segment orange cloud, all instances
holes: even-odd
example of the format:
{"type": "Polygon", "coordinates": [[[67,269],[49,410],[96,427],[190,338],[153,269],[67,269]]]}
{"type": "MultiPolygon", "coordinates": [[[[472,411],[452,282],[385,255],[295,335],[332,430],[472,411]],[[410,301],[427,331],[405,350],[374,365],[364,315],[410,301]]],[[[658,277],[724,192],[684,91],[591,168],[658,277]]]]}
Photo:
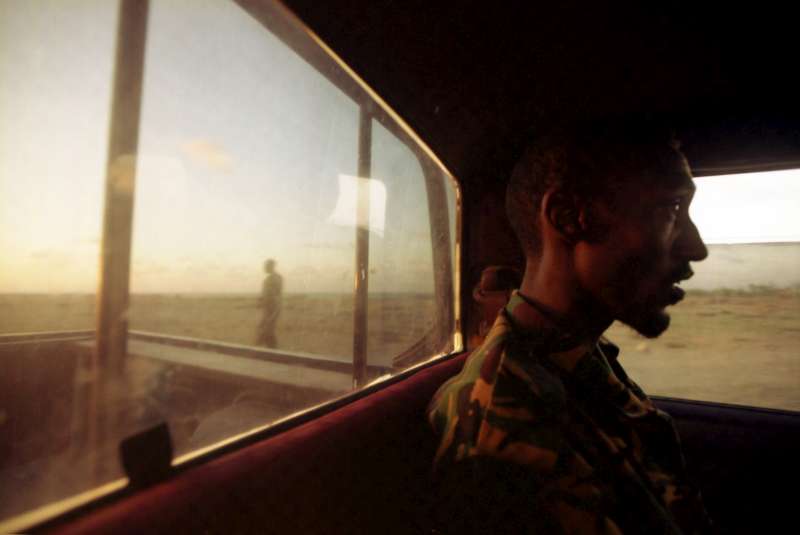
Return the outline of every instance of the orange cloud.
{"type": "Polygon", "coordinates": [[[210,141],[198,139],[186,142],[181,145],[181,150],[191,159],[216,170],[227,172],[231,170],[232,166],[232,158],[224,148],[210,141]]]}

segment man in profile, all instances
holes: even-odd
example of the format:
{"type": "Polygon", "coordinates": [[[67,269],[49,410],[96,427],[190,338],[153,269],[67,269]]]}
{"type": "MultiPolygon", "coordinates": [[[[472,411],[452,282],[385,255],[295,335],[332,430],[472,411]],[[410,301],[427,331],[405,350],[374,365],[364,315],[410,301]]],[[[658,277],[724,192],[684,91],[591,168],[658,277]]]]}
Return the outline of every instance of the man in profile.
{"type": "Polygon", "coordinates": [[[281,310],[282,300],[282,277],[275,270],[275,260],[269,259],[264,262],[264,270],[266,275],[262,284],[262,289],[260,301],[260,306],[262,310],[262,318],[258,327],[256,345],[260,345],[272,348],[277,347],[277,341],[275,331],[278,318],[281,310]]]}
{"type": "Polygon", "coordinates": [[[429,420],[441,439],[435,462],[440,496],[433,513],[444,533],[493,533],[670,534],[707,532],[711,527],[698,491],[688,483],[679,441],[670,416],[656,408],[646,394],[628,377],[617,359],[619,350],[601,335],[617,319],[647,337],[657,337],[670,326],[667,307],[678,303],[685,294],[676,284],[692,275],[690,262],[703,260],[708,252],[687,212],[695,189],[687,162],[670,135],[648,125],[617,122],[582,127],[544,137],[528,149],[515,168],[507,190],[507,214],[527,259],[521,288],[513,293],[481,346],[468,358],[461,373],[440,387],[429,407],[429,420]]]}

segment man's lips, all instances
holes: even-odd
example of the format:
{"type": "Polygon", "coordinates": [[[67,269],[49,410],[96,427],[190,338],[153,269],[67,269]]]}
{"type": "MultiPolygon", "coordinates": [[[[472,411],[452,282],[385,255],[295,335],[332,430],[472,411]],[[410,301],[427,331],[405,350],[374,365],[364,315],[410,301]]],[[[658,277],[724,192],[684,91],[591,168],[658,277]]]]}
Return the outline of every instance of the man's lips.
{"type": "Polygon", "coordinates": [[[685,295],[685,291],[677,285],[682,281],[687,280],[692,277],[694,273],[688,265],[682,269],[675,273],[672,279],[672,283],[669,290],[669,297],[668,304],[673,305],[684,299],[685,295]]]}
{"type": "Polygon", "coordinates": [[[671,286],[669,294],[669,305],[674,305],[681,301],[685,296],[685,291],[676,284],[671,286]]]}

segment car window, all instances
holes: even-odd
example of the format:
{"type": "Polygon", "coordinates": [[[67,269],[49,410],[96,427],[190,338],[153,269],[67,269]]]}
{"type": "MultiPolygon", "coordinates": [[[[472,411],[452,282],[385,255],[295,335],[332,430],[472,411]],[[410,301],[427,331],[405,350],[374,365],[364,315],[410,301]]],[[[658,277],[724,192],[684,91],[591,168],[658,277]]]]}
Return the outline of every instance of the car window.
{"type": "Polygon", "coordinates": [[[1,15],[0,243],[6,252],[0,259],[0,352],[9,365],[0,385],[0,521],[95,489],[125,476],[117,455],[121,440],[164,422],[168,425],[176,464],[299,412],[343,396],[414,365],[461,348],[457,302],[458,194],[455,180],[401,120],[279,4],[189,0],[154,0],[143,14],[135,1],[118,4],[98,0],[70,10],[60,2],[4,2],[1,15]],[[141,56],[141,100],[118,94],[137,86],[136,47],[124,42],[132,19],[147,23],[141,56]],[[115,75],[131,77],[114,91],[115,75]]]}
{"type": "Polygon", "coordinates": [[[660,338],[650,340],[637,335],[629,328],[615,323],[606,335],[622,348],[621,359],[627,370],[650,394],[780,409],[800,411],[800,361],[797,357],[800,342],[800,169],[696,178],[697,193],[689,211],[709,249],[708,259],[692,264],[695,275],[681,285],[687,292],[685,300],[670,309],[671,326],[660,338]]]}

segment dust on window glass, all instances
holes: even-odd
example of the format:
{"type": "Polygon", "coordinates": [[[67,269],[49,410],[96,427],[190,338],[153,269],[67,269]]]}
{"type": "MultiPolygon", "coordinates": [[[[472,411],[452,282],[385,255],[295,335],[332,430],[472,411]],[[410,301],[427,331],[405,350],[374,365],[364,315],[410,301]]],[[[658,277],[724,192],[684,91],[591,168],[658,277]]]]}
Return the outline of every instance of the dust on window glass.
{"type": "Polygon", "coordinates": [[[0,520],[82,490],[106,479],[103,473],[97,481],[92,460],[86,454],[86,401],[89,390],[85,371],[92,354],[104,184],[117,7],[116,2],[98,1],[71,2],[42,1],[8,1],[0,3],[0,251],[0,357],[4,366],[0,378],[0,520]]]}
{"type": "Polygon", "coordinates": [[[232,2],[189,0],[150,1],[133,199],[129,305],[115,313],[128,323],[120,366],[113,369],[95,347],[96,307],[118,4],[111,2],[7,2],[0,4],[0,246],[9,253],[0,257],[0,350],[9,363],[0,388],[0,521],[124,477],[117,454],[120,440],[164,422],[169,426],[175,462],[285,417],[353,391],[355,378],[355,276],[359,224],[369,234],[366,362],[358,386],[453,349],[456,196],[452,177],[402,125],[308,35],[278,4],[257,4],[261,19],[232,2]],[[369,192],[369,216],[365,224],[357,218],[362,187],[369,192]],[[371,165],[364,166],[366,146],[371,165]]]}

